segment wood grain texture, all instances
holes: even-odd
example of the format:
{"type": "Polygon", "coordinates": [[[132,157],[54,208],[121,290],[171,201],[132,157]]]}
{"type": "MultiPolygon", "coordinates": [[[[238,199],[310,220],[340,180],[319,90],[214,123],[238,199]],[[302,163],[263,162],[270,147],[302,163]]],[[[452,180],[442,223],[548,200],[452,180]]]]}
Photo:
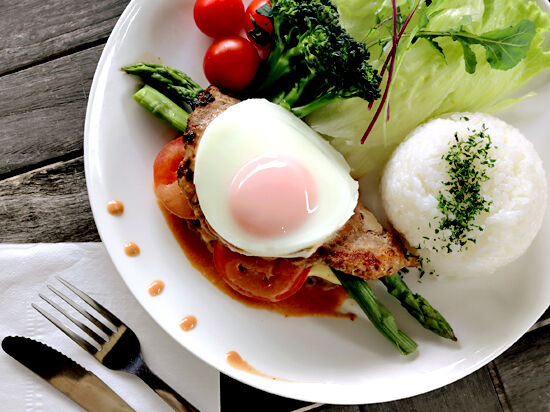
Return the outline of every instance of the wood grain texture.
{"type": "Polygon", "coordinates": [[[92,1],[72,0],[20,0],[18,1],[0,1],[0,74],[11,72],[22,67],[76,50],[88,44],[96,42],[104,42],[110,33],[121,13],[130,0],[96,0],[92,1]]]}
{"type": "Polygon", "coordinates": [[[100,241],[93,219],[87,196],[83,167],[83,157],[69,161],[56,163],[0,182],[0,242],[6,243],[49,242],[67,242],[100,241]]]}
{"type": "Polygon", "coordinates": [[[314,411],[319,412],[362,412],[362,411],[364,407],[357,405],[324,405],[320,407],[314,410],[314,411]]]}
{"type": "Polygon", "coordinates": [[[540,317],[538,322],[544,321],[545,320],[550,319],[550,306],[541,317],[540,317]]]}
{"type": "Polygon", "coordinates": [[[526,334],[512,347],[494,361],[505,392],[506,400],[512,411],[546,412],[550,410],[550,350],[550,325],[533,331],[526,334]]]}
{"type": "Polygon", "coordinates": [[[476,372],[454,383],[437,390],[418,396],[402,400],[380,404],[365,405],[361,412],[429,412],[452,411],[468,411],[501,412],[502,410],[499,400],[493,386],[488,370],[484,367],[476,372]]]}
{"type": "Polygon", "coordinates": [[[88,92],[96,66],[102,50],[102,46],[98,46],[14,73],[0,77],[0,101],[10,103],[0,105],[0,180],[19,171],[25,171],[48,163],[61,157],[81,154],[83,145],[83,131],[88,92]]]}

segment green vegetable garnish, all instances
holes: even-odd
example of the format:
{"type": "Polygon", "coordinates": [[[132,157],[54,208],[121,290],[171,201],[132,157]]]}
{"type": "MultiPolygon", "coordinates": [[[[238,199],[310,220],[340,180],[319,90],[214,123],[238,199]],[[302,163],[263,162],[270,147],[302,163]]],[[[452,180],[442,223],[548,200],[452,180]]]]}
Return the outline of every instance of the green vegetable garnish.
{"type": "MultiPolygon", "coordinates": [[[[313,113],[306,120],[315,130],[329,137],[331,144],[344,155],[356,177],[381,168],[397,145],[417,126],[431,118],[454,112],[494,112],[528,96],[509,98],[513,92],[543,70],[550,67],[550,47],[543,40],[550,30],[550,17],[534,1],[518,0],[445,0],[431,2],[430,7],[422,6],[417,9],[399,42],[393,78],[384,111],[390,105],[392,114],[390,119],[386,116],[377,121],[363,146],[360,141],[379,106],[378,100],[370,111],[366,102],[356,99],[338,102],[313,113]],[[507,67],[519,57],[514,52],[508,57],[508,49],[499,46],[488,54],[483,44],[471,44],[470,49],[476,56],[475,74],[470,74],[465,70],[464,51],[458,39],[454,41],[449,34],[461,30],[479,36],[497,35],[500,40],[508,33],[520,32],[523,44],[513,50],[525,51],[526,36],[531,29],[527,20],[533,23],[536,29],[525,57],[514,66],[505,70],[496,70],[491,66],[499,62],[507,67]],[[408,36],[413,32],[448,34],[433,39],[439,50],[425,37],[415,36],[416,42],[408,36]]],[[[379,0],[335,0],[343,25],[354,38],[369,45],[372,66],[381,71],[392,47],[393,20],[391,2],[379,0]]],[[[398,0],[397,29],[401,28],[416,1],[398,0]]],[[[381,84],[385,86],[387,74],[381,84]]]]}
{"type": "Polygon", "coordinates": [[[154,115],[167,123],[180,132],[185,132],[189,112],[193,111],[195,103],[203,89],[187,75],[181,71],[164,65],[147,63],[138,63],[121,68],[125,72],[140,77],[145,84],[133,97],[141,106],[154,115]]]}
{"type": "Polygon", "coordinates": [[[186,74],[179,70],[159,64],[143,63],[138,63],[121,68],[126,73],[139,76],[143,82],[163,94],[175,103],[189,112],[193,111],[195,101],[197,100],[199,95],[203,90],[199,85],[186,74]]]}
{"type": "Polygon", "coordinates": [[[471,232],[476,229],[482,231],[482,227],[474,223],[477,216],[483,212],[488,212],[492,203],[484,198],[481,193],[481,184],[490,179],[486,172],[495,165],[496,160],[489,156],[489,151],[491,147],[491,139],[487,133],[487,129],[484,124],[479,132],[472,130],[468,138],[463,140],[455,133],[455,143],[449,147],[449,151],[441,157],[447,164],[448,180],[444,182],[445,190],[438,193],[438,208],[443,215],[435,232],[438,239],[447,242],[444,248],[448,253],[453,252],[453,245],[458,246],[460,250],[470,243],[475,243],[475,238],[471,237],[471,232]]]}
{"type": "Polygon", "coordinates": [[[456,341],[457,339],[451,326],[441,314],[434,308],[430,304],[424,297],[419,294],[412,292],[402,278],[402,276],[399,272],[389,276],[385,276],[378,279],[386,286],[389,293],[400,301],[402,306],[425,328],[433,332],[442,337],[456,341]]]}
{"type": "Polygon", "coordinates": [[[402,354],[407,355],[413,353],[417,348],[417,344],[408,336],[399,330],[393,315],[378,299],[366,281],[357,277],[349,275],[334,269],[332,270],[350,297],[356,301],[374,326],[378,329],[380,333],[390,341],[402,354]]]}
{"type": "MultiPolygon", "coordinates": [[[[449,37],[453,40],[459,42],[462,46],[466,71],[471,74],[475,72],[477,61],[476,55],[470,46],[474,44],[482,45],[486,50],[486,58],[493,69],[507,70],[512,68],[520,62],[527,54],[536,31],[536,26],[532,21],[524,19],[516,25],[491,31],[482,35],[478,35],[468,32],[463,26],[472,23],[472,16],[466,15],[461,19],[459,28],[442,31],[432,31],[424,29],[432,19],[444,10],[440,7],[445,4],[442,0],[436,1],[413,0],[408,2],[411,9],[409,13],[403,15],[401,8],[397,7],[396,0],[392,0],[392,14],[393,30],[391,38],[392,46],[383,65],[381,73],[388,72],[386,86],[382,99],[374,115],[361,140],[363,144],[371,132],[385,104],[390,91],[394,72],[399,66],[404,55],[412,43],[421,38],[427,39],[430,44],[445,59],[444,49],[434,40],[443,37],[449,37]],[[411,23],[415,14],[419,9],[421,16],[415,25],[411,23]],[[409,37],[406,46],[398,47],[402,37],[409,37]]],[[[381,45],[389,42],[389,40],[379,39],[377,43],[381,45]]],[[[391,18],[383,19],[377,15],[377,21],[387,21],[391,18]]],[[[389,121],[389,104],[387,110],[387,117],[389,121]]]]}
{"type": "Polygon", "coordinates": [[[188,117],[188,113],[164,95],[155,89],[145,84],[133,97],[138,103],[148,111],[168,124],[178,131],[183,132],[186,130],[187,121],[188,117]]]}
{"type": "Polygon", "coordinates": [[[534,22],[524,19],[515,25],[501,29],[494,30],[480,35],[476,35],[467,31],[462,27],[455,31],[441,32],[426,31],[422,30],[417,33],[415,37],[428,39],[431,43],[440,53],[444,58],[444,51],[434,39],[444,37],[450,37],[451,39],[460,43],[463,49],[465,66],[467,72],[471,74],[475,72],[477,63],[476,55],[470,46],[475,44],[482,45],[486,51],[486,60],[493,69],[508,70],[516,66],[521,60],[525,58],[536,33],[536,27],[534,22]]]}
{"type": "Polygon", "coordinates": [[[370,55],[365,44],[354,40],[340,24],[338,11],[330,0],[272,0],[273,33],[274,43],[265,66],[258,74],[253,85],[249,91],[250,95],[264,97],[290,110],[298,117],[303,117],[322,107],[340,100],[359,97],[367,101],[374,101],[380,97],[378,74],[368,62],[370,55]]]}

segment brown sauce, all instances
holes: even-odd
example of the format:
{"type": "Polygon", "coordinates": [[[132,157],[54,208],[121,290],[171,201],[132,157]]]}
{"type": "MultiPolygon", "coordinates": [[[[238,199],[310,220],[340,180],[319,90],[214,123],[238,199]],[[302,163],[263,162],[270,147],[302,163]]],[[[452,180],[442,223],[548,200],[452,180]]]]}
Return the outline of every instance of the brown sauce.
{"type": "Polygon", "coordinates": [[[226,284],[215,268],[212,255],[198,233],[188,227],[185,221],[173,215],[160,205],[162,211],[168,224],[186,256],[195,268],[201,272],[206,278],[220,290],[234,299],[239,301],[250,307],[265,309],[277,312],[286,316],[320,316],[343,317],[353,320],[356,315],[352,313],[342,313],[337,310],[348,297],[344,289],[340,286],[328,286],[323,282],[308,282],[294,295],[287,299],[275,303],[260,301],[241,295],[226,284]]]}
{"type": "Polygon", "coordinates": [[[241,356],[235,351],[229,351],[226,356],[226,362],[231,366],[236,369],[263,377],[270,379],[277,380],[282,380],[286,381],[286,379],[277,378],[259,371],[250,365],[247,361],[243,360],[241,356]]]}
{"type": "Polygon", "coordinates": [[[107,211],[112,215],[118,216],[123,214],[124,210],[124,203],[118,200],[112,200],[107,203],[107,211]]]}
{"type": "Polygon", "coordinates": [[[186,332],[187,332],[195,328],[197,324],[197,320],[195,316],[191,315],[189,315],[181,319],[179,326],[182,330],[186,332]]]}
{"type": "Polygon", "coordinates": [[[154,280],[150,285],[148,291],[151,296],[158,296],[163,291],[165,287],[165,283],[161,280],[154,280]]]}
{"type": "Polygon", "coordinates": [[[125,254],[131,257],[134,257],[140,254],[140,249],[138,245],[136,243],[132,242],[128,242],[124,244],[124,250],[125,254]]]}

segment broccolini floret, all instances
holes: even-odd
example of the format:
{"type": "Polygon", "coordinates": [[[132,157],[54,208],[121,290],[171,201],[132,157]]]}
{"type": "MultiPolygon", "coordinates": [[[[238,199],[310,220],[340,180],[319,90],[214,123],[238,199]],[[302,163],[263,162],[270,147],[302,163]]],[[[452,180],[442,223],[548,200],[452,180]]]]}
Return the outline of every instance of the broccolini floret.
{"type": "Polygon", "coordinates": [[[380,98],[379,82],[380,78],[377,72],[368,64],[369,54],[365,44],[355,41],[340,24],[338,11],[330,0],[272,0],[273,35],[273,47],[263,70],[258,75],[251,94],[266,96],[272,101],[286,107],[299,117],[303,117],[318,109],[335,101],[355,97],[359,97],[370,102],[380,98]]]}

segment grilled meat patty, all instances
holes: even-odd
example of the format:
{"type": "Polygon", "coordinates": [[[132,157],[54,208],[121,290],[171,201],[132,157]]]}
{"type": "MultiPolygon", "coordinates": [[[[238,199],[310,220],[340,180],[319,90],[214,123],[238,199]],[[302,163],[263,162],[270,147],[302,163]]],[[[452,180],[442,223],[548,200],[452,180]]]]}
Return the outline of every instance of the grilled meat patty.
{"type": "MultiPolygon", "coordinates": [[[[337,231],[334,235],[307,258],[298,258],[292,259],[294,263],[307,267],[317,264],[324,264],[341,271],[366,279],[373,279],[392,274],[404,267],[413,264],[405,255],[403,245],[389,232],[385,231],[374,215],[359,202],[353,215],[344,226],[337,231]]],[[[239,100],[224,94],[215,87],[211,86],[202,93],[194,111],[190,115],[188,120],[187,129],[183,137],[186,150],[185,156],[178,169],[178,179],[180,187],[186,195],[197,219],[188,223],[200,233],[204,241],[210,244],[215,241],[220,241],[233,250],[240,253],[245,253],[227,242],[216,233],[206,220],[201,210],[193,181],[194,177],[196,152],[202,136],[206,128],[215,117],[232,105],[237,104],[239,100]]]]}

